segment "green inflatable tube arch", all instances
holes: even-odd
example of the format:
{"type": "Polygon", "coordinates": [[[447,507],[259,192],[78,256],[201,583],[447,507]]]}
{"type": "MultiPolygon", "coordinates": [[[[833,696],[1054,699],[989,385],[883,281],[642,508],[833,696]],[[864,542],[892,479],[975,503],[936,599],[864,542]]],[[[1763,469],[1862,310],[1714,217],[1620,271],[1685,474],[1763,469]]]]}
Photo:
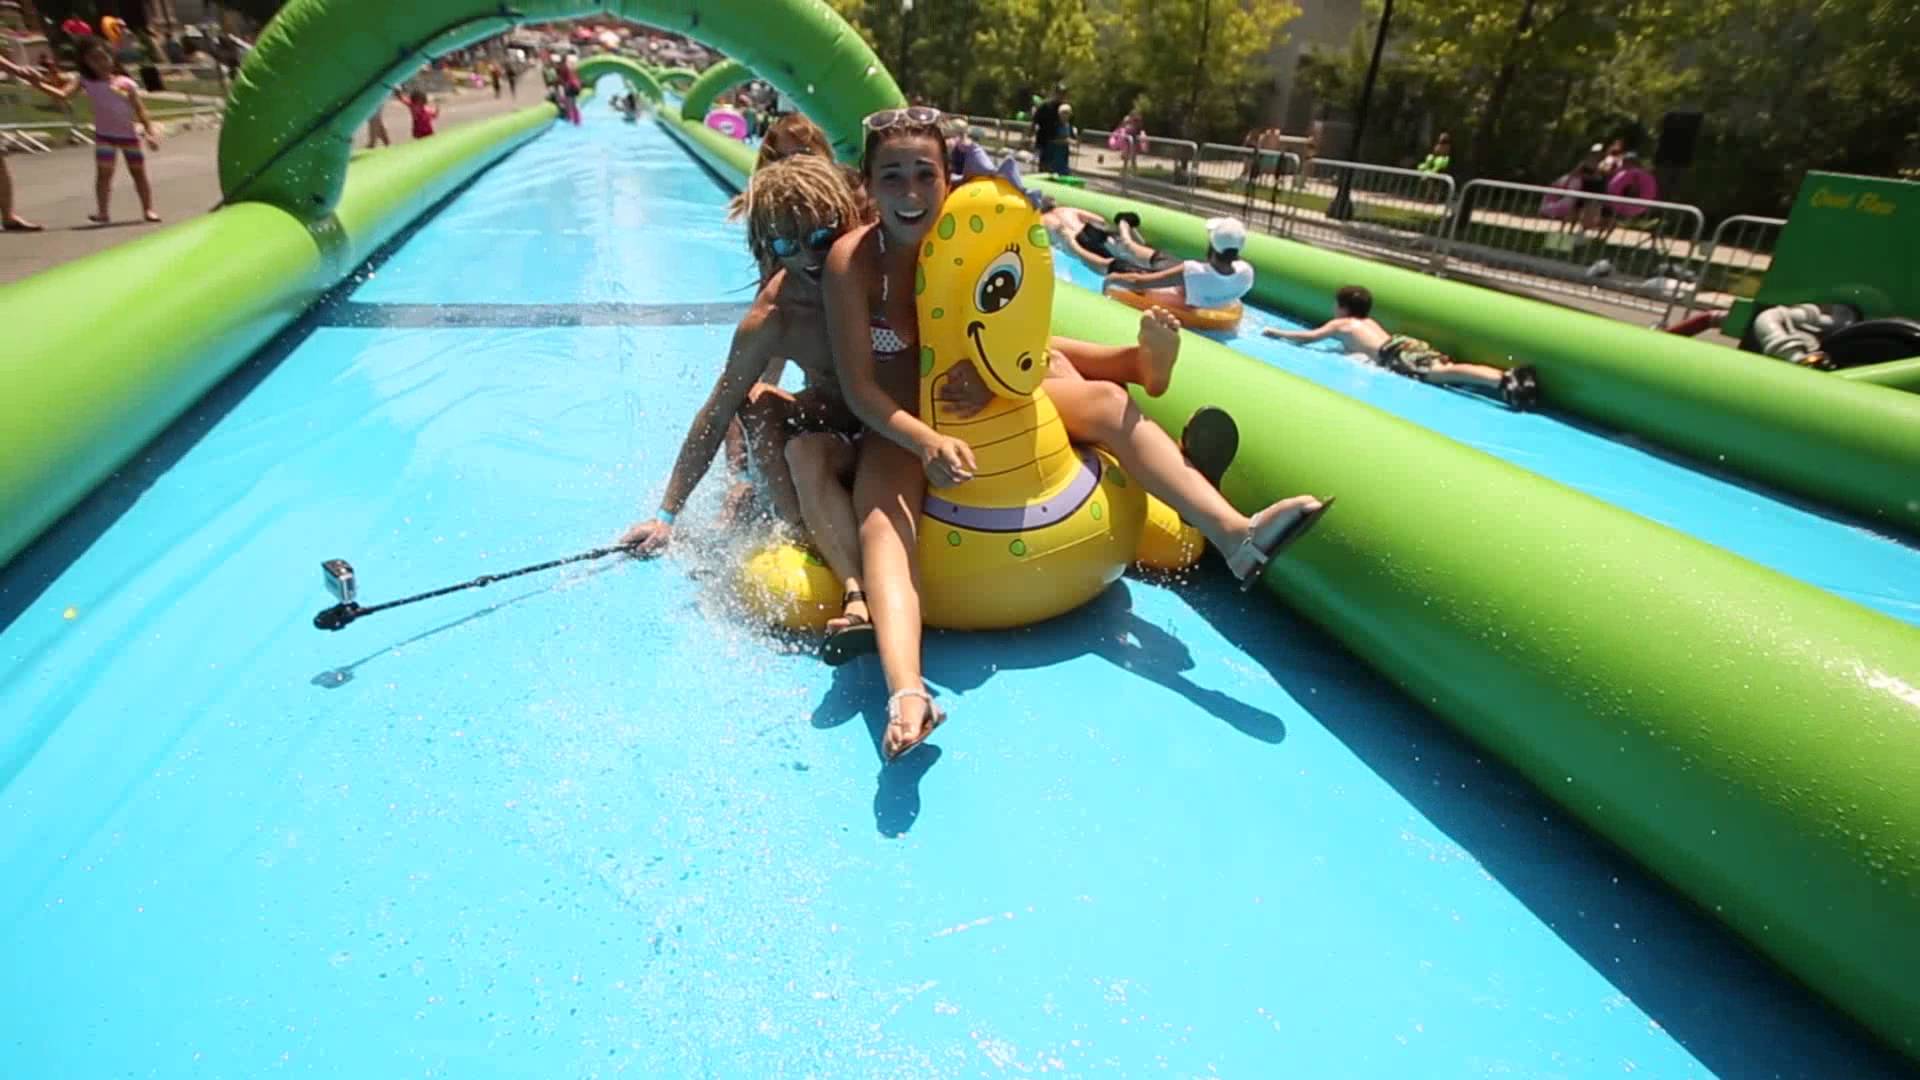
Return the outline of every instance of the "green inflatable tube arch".
{"type": "Polygon", "coordinates": [[[662,87],[677,93],[684,93],[698,81],[700,73],[692,69],[683,68],[658,69],[656,76],[662,87]]]}
{"type": "Polygon", "coordinates": [[[0,357],[0,566],[9,560],[238,365],[434,202],[555,120],[555,110],[546,103],[360,156],[349,169],[343,197],[329,219],[311,226],[268,204],[242,202],[0,288],[0,325],[7,327],[8,345],[0,357]],[[140,319],[102,319],[105,311],[146,311],[140,319]]]}
{"type": "Polygon", "coordinates": [[[352,136],[399,82],[426,60],[524,23],[587,17],[620,17],[687,35],[748,65],[822,123],[843,157],[858,151],[862,116],[901,100],[899,89],[857,33],[822,0],[733,0],[695,4],[674,0],[525,0],[510,7],[493,0],[291,0],[262,32],[235,79],[220,138],[220,176],[225,202],[266,201],[306,221],[323,220],[338,202],[352,136]]]}
{"type": "Polygon", "coordinates": [[[709,108],[718,96],[754,78],[751,68],[735,60],[725,59],[707,68],[684,93],[681,115],[684,119],[703,121],[709,108]]]}
{"type": "MultiPolygon", "coordinates": [[[[1920,397],[1779,363],[1767,363],[1738,351],[1272,237],[1253,235],[1243,256],[1257,268],[1254,299],[1309,321],[1331,317],[1333,292],[1347,284],[1365,285],[1375,295],[1375,313],[1390,329],[1423,337],[1460,359],[1506,367],[1522,362],[1538,366],[1543,395],[1552,405],[1662,444],[1694,458],[1820,502],[1851,510],[1913,536],[1920,536],[1920,397]]],[[[1136,210],[1156,245],[1196,257],[1206,248],[1204,223],[1191,215],[1054,183],[1034,182],[1059,202],[1107,214],[1136,210]]]]}
{"type": "Polygon", "coordinates": [[[657,104],[663,101],[664,93],[660,83],[649,69],[630,58],[614,54],[595,54],[580,61],[576,69],[584,87],[590,88],[600,78],[611,73],[617,73],[625,78],[629,86],[657,104]]]}
{"type": "MultiPolygon", "coordinates": [[[[1224,490],[1244,510],[1298,490],[1340,495],[1340,503],[1316,534],[1266,576],[1272,595],[1317,622],[1408,693],[1529,776],[1536,785],[1909,1055],[1920,1049],[1920,692],[1920,631],[1190,334],[1170,392],[1138,403],[1165,425],[1208,403],[1237,411],[1243,443],[1224,490]],[[1284,401],[1284,424],[1264,415],[1284,401]]],[[[1138,312],[1063,283],[1056,294],[1055,332],[1121,343],[1136,335],[1138,312]]],[[[752,166],[751,151],[698,125],[662,116],[661,124],[737,185],[752,166]]]]}
{"type": "Polygon", "coordinates": [[[1846,369],[1833,373],[1835,377],[1854,382],[1865,383],[1913,393],[1920,393],[1920,357],[1846,369]]]}

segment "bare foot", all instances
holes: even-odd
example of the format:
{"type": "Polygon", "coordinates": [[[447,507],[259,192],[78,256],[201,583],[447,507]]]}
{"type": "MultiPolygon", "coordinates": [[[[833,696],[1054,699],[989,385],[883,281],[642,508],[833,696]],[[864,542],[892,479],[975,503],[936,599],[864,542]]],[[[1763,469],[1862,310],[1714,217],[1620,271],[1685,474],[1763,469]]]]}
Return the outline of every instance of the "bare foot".
{"type": "Polygon", "coordinates": [[[1154,306],[1142,314],[1138,339],[1142,361],[1141,384],[1150,396],[1157,397],[1164,394],[1169,385],[1173,368],[1178,358],[1180,346],[1180,324],[1171,312],[1161,306],[1154,306]]]}
{"type": "Polygon", "coordinates": [[[97,224],[106,224],[110,223],[110,216],[105,212],[93,214],[88,216],[88,220],[97,224]]]}
{"type": "Polygon", "coordinates": [[[0,225],[6,232],[36,232],[43,231],[44,227],[37,223],[28,220],[17,215],[8,215],[0,225]]]}
{"type": "Polygon", "coordinates": [[[157,211],[151,210],[147,210],[144,214],[145,220],[150,223],[158,223],[162,221],[162,217],[157,211]]]}
{"type": "Polygon", "coordinates": [[[888,700],[888,725],[883,736],[882,754],[890,763],[925,741],[944,720],[946,716],[933,704],[929,695],[922,689],[896,691],[888,700]]]}

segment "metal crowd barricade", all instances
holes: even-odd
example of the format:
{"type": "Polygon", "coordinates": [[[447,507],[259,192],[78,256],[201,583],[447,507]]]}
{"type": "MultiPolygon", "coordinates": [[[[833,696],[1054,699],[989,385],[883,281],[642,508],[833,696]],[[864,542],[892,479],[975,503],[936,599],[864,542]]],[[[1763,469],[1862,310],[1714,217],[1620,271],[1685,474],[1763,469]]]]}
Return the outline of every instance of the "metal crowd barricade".
{"type": "Polygon", "coordinates": [[[50,153],[51,147],[35,133],[46,129],[46,125],[10,123],[0,125],[0,151],[11,150],[22,150],[29,153],[50,153]]]}
{"type": "Polygon", "coordinates": [[[1209,143],[1198,146],[1193,205],[1195,212],[1238,214],[1252,226],[1263,212],[1270,222],[1281,190],[1294,184],[1301,168],[1301,158],[1290,151],[1209,143]]]}
{"type": "Polygon", "coordinates": [[[1472,180],[1461,191],[1448,239],[1449,273],[1527,290],[1590,299],[1601,293],[1624,306],[1657,313],[1667,322],[1676,308],[1690,312],[1701,273],[1703,215],[1695,206],[1504,181],[1472,180]]]}
{"type": "Polygon", "coordinates": [[[1288,238],[1404,263],[1409,262],[1437,272],[1443,267],[1447,255],[1449,218],[1455,192],[1454,180],[1446,174],[1320,158],[1307,163],[1288,190],[1276,190],[1268,206],[1268,231],[1288,238]]]}
{"type": "Polygon", "coordinates": [[[1009,152],[1023,148],[1025,127],[1020,122],[984,116],[966,116],[974,140],[997,159],[1009,152]]]}
{"type": "Polygon", "coordinates": [[[1116,161],[1114,171],[1121,191],[1156,202],[1189,210],[1193,209],[1199,150],[1198,144],[1191,141],[1147,136],[1144,148],[1136,155],[1132,170],[1122,171],[1116,161]]]}
{"type": "Polygon", "coordinates": [[[1727,310],[1738,299],[1750,299],[1756,295],[1770,265],[1785,219],[1750,215],[1735,215],[1724,219],[1716,226],[1700,261],[1702,274],[1695,293],[1696,306],[1727,310]]]}

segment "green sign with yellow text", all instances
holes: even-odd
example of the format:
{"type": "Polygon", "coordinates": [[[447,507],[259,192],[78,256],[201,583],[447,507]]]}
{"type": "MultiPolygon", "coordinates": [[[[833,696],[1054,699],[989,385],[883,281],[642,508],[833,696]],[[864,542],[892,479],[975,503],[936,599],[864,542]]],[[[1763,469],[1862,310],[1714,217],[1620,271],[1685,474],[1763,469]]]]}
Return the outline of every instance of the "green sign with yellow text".
{"type": "Polygon", "coordinates": [[[1920,318],[1920,183],[1896,179],[1809,171],[1804,180],[1779,241],[1770,268],[1754,302],[1755,309],[1781,304],[1810,303],[1847,303],[1859,308],[1866,318],[1905,317],[1920,318]]]}

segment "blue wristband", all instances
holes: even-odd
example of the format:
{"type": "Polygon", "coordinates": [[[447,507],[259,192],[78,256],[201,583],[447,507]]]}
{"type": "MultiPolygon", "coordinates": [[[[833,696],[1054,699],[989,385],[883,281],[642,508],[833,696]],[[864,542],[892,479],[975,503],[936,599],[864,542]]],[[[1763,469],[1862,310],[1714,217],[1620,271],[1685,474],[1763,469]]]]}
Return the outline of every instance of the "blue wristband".
{"type": "Polygon", "coordinates": [[[675,513],[662,508],[657,512],[656,517],[658,520],[670,526],[674,523],[677,515],[675,513]]]}

